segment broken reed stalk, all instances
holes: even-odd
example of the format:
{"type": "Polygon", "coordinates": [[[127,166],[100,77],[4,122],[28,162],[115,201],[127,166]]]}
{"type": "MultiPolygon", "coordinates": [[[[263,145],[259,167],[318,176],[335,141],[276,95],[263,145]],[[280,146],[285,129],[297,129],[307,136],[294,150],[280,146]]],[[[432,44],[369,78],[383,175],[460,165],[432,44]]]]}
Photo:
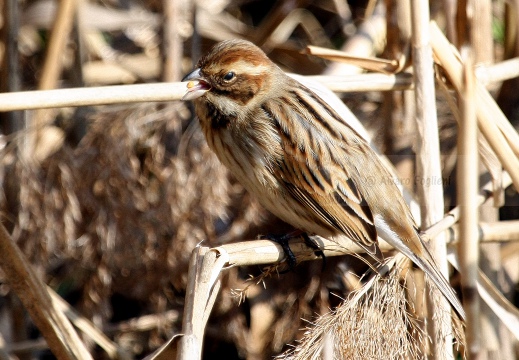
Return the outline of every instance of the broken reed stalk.
{"type": "Polygon", "coordinates": [[[52,289],[47,286],[47,290],[52,300],[53,304],[55,304],[56,308],[63,312],[68,319],[80,330],[91,339],[105,351],[110,359],[129,360],[133,358],[130,354],[113,342],[89,320],[81,315],[52,289]]]}
{"type": "Polygon", "coordinates": [[[204,330],[221,285],[219,275],[225,264],[228,264],[228,258],[225,254],[203,247],[197,246],[191,256],[188,274],[188,285],[186,291],[186,302],[184,306],[184,311],[182,327],[183,335],[180,341],[177,359],[182,360],[201,359],[204,330]]]}
{"type": "Polygon", "coordinates": [[[196,325],[201,323],[201,317],[202,313],[197,313],[195,303],[197,299],[196,289],[197,287],[197,278],[199,277],[202,259],[208,251],[208,249],[203,247],[197,247],[193,252],[190,259],[188,274],[188,281],[186,291],[186,302],[184,306],[184,312],[182,328],[183,332],[183,336],[179,345],[178,359],[186,359],[190,358],[195,359],[199,359],[201,356],[203,333],[200,332],[200,326],[196,325]]]}
{"type": "MultiPolygon", "coordinates": [[[[442,179],[441,169],[440,150],[435,88],[435,79],[432,52],[428,25],[430,21],[429,7],[428,3],[421,0],[411,0],[411,7],[412,43],[416,109],[416,121],[418,133],[416,164],[417,177],[426,180],[442,179]]],[[[427,292],[427,307],[429,320],[427,324],[429,335],[432,341],[432,355],[434,359],[454,359],[452,343],[452,326],[450,316],[451,307],[446,298],[442,296],[435,287],[431,287],[431,291],[427,292]]],[[[421,181],[417,186],[421,210],[421,228],[425,229],[443,218],[444,213],[443,184],[436,181],[421,181]]],[[[442,232],[428,244],[430,252],[443,275],[448,278],[448,271],[447,251],[445,239],[442,232]]]]}
{"type": "Polygon", "coordinates": [[[460,213],[459,229],[458,253],[460,268],[461,287],[463,296],[463,304],[467,315],[466,326],[467,347],[470,358],[476,359],[481,350],[480,327],[480,306],[477,288],[479,263],[478,222],[478,213],[479,209],[477,204],[478,180],[479,176],[478,167],[479,160],[478,153],[478,137],[477,121],[475,109],[475,78],[473,64],[472,53],[469,48],[464,48],[462,53],[464,61],[463,72],[463,86],[460,98],[461,104],[461,115],[458,134],[458,177],[457,190],[460,213]]]}
{"type": "Polygon", "coordinates": [[[43,282],[39,279],[26,259],[3,225],[0,224],[0,265],[6,276],[6,280],[22,302],[35,324],[45,338],[53,354],[60,360],[75,359],[91,360],[92,358],[72,326],[65,316],[51,299],[43,282]]]}

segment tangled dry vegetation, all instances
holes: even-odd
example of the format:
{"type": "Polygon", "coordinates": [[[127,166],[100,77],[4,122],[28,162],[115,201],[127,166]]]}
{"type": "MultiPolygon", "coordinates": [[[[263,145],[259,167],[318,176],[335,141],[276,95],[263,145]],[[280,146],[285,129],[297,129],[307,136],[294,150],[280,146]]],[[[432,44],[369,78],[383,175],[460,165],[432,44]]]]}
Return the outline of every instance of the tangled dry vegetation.
{"type": "MultiPolygon", "coordinates": [[[[180,312],[186,281],[187,265],[192,249],[201,242],[209,246],[245,238],[264,220],[265,214],[231,178],[207,146],[196,122],[181,117],[179,106],[142,105],[118,110],[96,111],[89,120],[88,131],[78,144],[65,144],[57,151],[39,164],[22,159],[20,142],[14,141],[2,151],[3,209],[17,209],[7,217],[13,238],[40,274],[66,298],[71,299],[84,316],[106,323],[116,315],[124,319],[149,313],[159,314],[172,307],[180,312]],[[133,312],[127,301],[137,307],[133,312]]],[[[172,331],[179,332],[178,324],[163,324],[172,331]]]]}
{"type": "Polygon", "coordinates": [[[405,289],[401,286],[399,274],[393,271],[390,275],[383,277],[376,276],[363,288],[352,292],[344,302],[329,313],[324,314],[311,324],[301,340],[301,344],[292,351],[288,352],[282,359],[298,360],[318,358],[323,351],[325,359],[327,353],[338,359],[400,359],[411,358],[416,359],[423,358],[427,335],[417,321],[415,317],[404,310],[408,305],[405,293],[405,289]]]}
{"type": "Polygon", "coordinates": [[[22,161],[16,155],[19,149],[13,146],[6,150],[3,159],[3,179],[19,178],[19,188],[6,188],[6,192],[19,193],[20,204],[13,222],[13,236],[26,255],[57,283],[69,283],[70,290],[80,290],[83,308],[91,316],[102,310],[105,318],[110,315],[110,294],[117,292],[140,301],[167,294],[163,286],[169,282],[180,291],[185,281],[186,265],[192,248],[202,240],[214,246],[219,236],[225,236],[230,221],[242,222],[238,214],[246,214],[250,205],[242,201],[243,191],[232,187],[227,174],[207,147],[196,129],[188,129],[190,121],[181,119],[174,106],[163,107],[144,105],[117,111],[97,112],[90,121],[89,130],[76,146],[66,144],[42,163],[37,165],[22,161]],[[235,214],[230,214],[229,208],[240,210],[235,214]],[[186,130],[193,134],[185,136],[186,130]]]}
{"type": "MultiPolygon", "coordinates": [[[[83,339],[94,358],[140,358],[154,351],[170,337],[181,332],[188,268],[191,253],[198,243],[210,247],[256,238],[258,234],[283,233],[291,228],[266,212],[223,168],[207,146],[188,104],[176,103],[161,104],[117,105],[64,109],[44,115],[36,112],[24,116],[35,119],[24,127],[20,113],[3,113],[0,162],[0,207],[3,224],[40,278],[111,339],[126,355],[106,353],[84,334],[83,339]],[[36,133],[40,142],[27,141],[36,133]]],[[[232,37],[248,38],[264,48],[272,59],[292,73],[333,75],[350,73],[353,69],[301,53],[307,44],[346,49],[364,57],[379,53],[394,59],[405,52],[405,25],[397,24],[396,1],[197,1],[149,1],[132,4],[130,11],[120,2],[82,2],[76,10],[79,20],[57,35],[49,30],[57,24],[56,4],[45,0],[27,2],[20,8],[18,46],[13,56],[8,30],[18,30],[11,11],[19,2],[5,0],[3,16],[3,91],[166,81],[176,81],[212,43],[232,37]],[[64,38],[54,55],[46,50],[59,36],[64,38]],[[46,62],[60,65],[48,81],[46,62]]],[[[424,319],[427,312],[411,300],[424,287],[416,286],[407,264],[392,268],[388,275],[357,278],[370,268],[356,257],[329,258],[323,270],[319,261],[301,264],[292,272],[280,274],[273,267],[270,276],[261,275],[265,269],[254,266],[227,269],[222,275],[222,287],[205,331],[204,358],[266,359],[278,354],[283,359],[414,359],[426,357],[430,344],[424,319]]],[[[414,166],[408,161],[416,136],[413,101],[409,91],[345,94],[344,99],[372,133],[378,146],[392,157],[402,178],[414,178],[414,166]]],[[[42,358],[49,353],[16,296],[4,271],[1,275],[0,328],[0,358],[42,358]]],[[[439,100],[443,178],[448,179],[445,189],[445,209],[455,207],[456,128],[447,88],[439,100]]],[[[506,261],[490,256],[490,272],[509,300],[516,298],[517,269],[508,265],[518,251],[509,245],[506,261]]],[[[485,345],[488,355],[514,359],[516,343],[508,337],[485,345]]],[[[517,125],[518,114],[512,85],[508,81],[498,96],[507,116],[517,125]]],[[[502,219],[518,219],[517,192],[508,191],[502,219]]],[[[454,326],[455,354],[464,355],[464,336],[460,326],[454,326]]],[[[503,26],[504,3],[495,1],[496,32],[503,26]]],[[[442,24],[452,14],[432,4],[432,15],[442,24]]],[[[496,55],[511,51],[499,42],[503,35],[495,34],[496,55]]],[[[488,330],[489,338],[508,331],[502,324],[488,330]]],[[[176,356],[174,351],[160,355],[167,359],[176,356]]],[[[488,315],[489,322],[498,322],[494,315],[488,315]]],[[[459,286],[457,274],[452,283],[459,286]]]]}

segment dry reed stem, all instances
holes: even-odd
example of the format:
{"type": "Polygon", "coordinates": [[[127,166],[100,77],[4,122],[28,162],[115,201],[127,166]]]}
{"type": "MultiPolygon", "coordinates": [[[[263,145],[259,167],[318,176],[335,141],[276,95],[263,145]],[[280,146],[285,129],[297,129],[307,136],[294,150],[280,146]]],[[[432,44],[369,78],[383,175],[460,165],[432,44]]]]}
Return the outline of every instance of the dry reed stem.
{"type": "MultiPolygon", "coordinates": [[[[519,339],[519,309],[513,304],[502,294],[485,274],[482,270],[478,270],[478,277],[477,284],[478,294],[484,302],[488,305],[491,310],[511,332],[516,339],[519,339]]],[[[455,269],[459,269],[459,264],[458,259],[453,255],[449,260],[455,269]]]]}
{"type": "Polygon", "coordinates": [[[195,303],[199,303],[196,290],[200,275],[203,258],[208,252],[209,248],[197,246],[193,251],[191,257],[188,270],[188,281],[186,291],[186,302],[184,306],[184,311],[182,327],[182,336],[180,344],[179,342],[178,360],[187,359],[191,358],[194,360],[201,358],[201,353],[203,337],[203,332],[200,334],[200,328],[194,325],[201,322],[202,313],[196,312],[204,309],[197,309],[195,303]]]}
{"type": "Polygon", "coordinates": [[[65,316],[51,299],[43,283],[37,276],[28,262],[3,225],[0,224],[0,265],[5,273],[7,281],[19,298],[35,323],[45,338],[54,355],[60,360],[73,359],[83,359],[88,360],[92,358],[70,323],[65,316]]]}
{"type": "MultiPolygon", "coordinates": [[[[429,7],[428,3],[421,0],[413,0],[411,4],[411,14],[413,61],[415,84],[416,119],[418,134],[416,163],[417,167],[417,176],[422,179],[438,179],[442,178],[440,155],[438,124],[436,105],[435,80],[432,51],[428,24],[430,20],[429,7]]],[[[432,340],[432,355],[434,359],[453,359],[450,311],[451,306],[435,287],[431,287],[428,293],[428,315],[431,320],[427,322],[429,334],[432,340]]],[[[425,229],[443,218],[444,213],[443,184],[436,182],[421,181],[417,186],[421,209],[421,228],[425,229]]],[[[441,273],[448,279],[448,271],[447,252],[445,238],[442,232],[429,243],[429,249],[441,273]]]]}
{"type": "MultiPolygon", "coordinates": [[[[519,136],[513,128],[486,89],[476,80],[476,108],[478,119],[478,126],[503,165],[505,169],[509,174],[513,181],[514,187],[519,190],[519,160],[516,155],[519,155],[519,136]]],[[[441,65],[445,70],[458,93],[462,90],[462,66],[459,59],[453,48],[436,24],[435,22],[431,22],[430,27],[432,44],[434,53],[441,65]]]]}
{"type": "Polygon", "coordinates": [[[131,360],[132,356],[113,342],[90,321],[81,315],[71,306],[49,287],[47,285],[47,290],[52,300],[53,304],[55,304],[56,308],[63,312],[68,319],[80,330],[87,336],[90,338],[105,351],[110,359],[131,360]]]}
{"type": "MultiPolygon", "coordinates": [[[[369,6],[373,11],[366,10],[366,16],[356,30],[355,34],[348,38],[348,39],[340,49],[350,55],[367,57],[382,51],[387,37],[385,4],[383,2],[371,1],[369,6]]],[[[335,62],[329,65],[323,74],[328,75],[347,75],[358,74],[363,70],[358,67],[348,64],[335,62]]]]}
{"type": "MultiPolygon", "coordinates": [[[[179,319],[179,313],[175,310],[171,310],[164,313],[143,316],[116,324],[111,324],[103,328],[104,332],[109,334],[114,333],[144,332],[156,329],[160,326],[161,322],[173,323],[179,319]]],[[[79,323],[75,321],[75,314],[72,320],[75,325],[89,335],[93,332],[99,333],[99,335],[90,336],[98,343],[100,347],[104,348],[111,358],[124,360],[133,358],[115,344],[111,347],[116,351],[112,351],[109,346],[104,345],[102,340],[96,339],[97,336],[106,336],[96,328],[92,329],[88,329],[91,325],[84,326],[80,323],[84,321],[90,322],[82,317],[79,323]]],[[[4,347],[8,353],[23,353],[47,349],[49,348],[48,344],[43,338],[36,340],[31,340],[20,342],[11,343],[4,347]]],[[[65,311],[65,315],[70,316],[65,311]]]]}
{"type": "Polygon", "coordinates": [[[186,91],[186,83],[157,83],[155,84],[143,84],[110,86],[68,89],[61,89],[42,91],[27,91],[15,93],[10,93],[0,94],[0,111],[11,111],[16,110],[76,106],[84,106],[123,103],[150,102],[180,100],[186,91]]]}
{"type": "Polygon", "coordinates": [[[480,310],[479,297],[477,293],[478,271],[479,265],[478,220],[478,206],[477,202],[478,184],[478,165],[479,161],[478,154],[478,133],[475,106],[475,79],[471,49],[465,47],[463,83],[461,95],[461,115],[458,134],[458,175],[457,192],[460,211],[458,253],[460,267],[461,285],[463,296],[463,303],[467,316],[466,323],[467,345],[469,358],[477,358],[481,350],[480,325],[480,310]]]}
{"type": "MultiPolygon", "coordinates": [[[[180,100],[185,93],[185,83],[156,83],[154,84],[137,84],[49,90],[25,91],[0,94],[0,111],[27,110],[45,108],[53,108],[75,106],[87,106],[120,103],[156,102],[180,100]]],[[[316,80],[334,92],[386,91],[413,89],[412,74],[403,72],[395,75],[375,74],[363,74],[336,76],[321,75],[315,76],[307,76],[307,78],[316,80]]],[[[484,83],[501,81],[518,75],[518,68],[519,59],[514,59],[490,66],[479,66],[477,72],[484,83]]]]}
{"type": "MultiPolygon", "coordinates": [[[[185,93],[186,89],[185,83],[170,83],[140,84],[93,87],[87,88],[60,89],[41,91],[26,91],[0,94],[0,111],[28,110],[32,109],[77,106],[99,105],[119,103],[154,102],[180,100],[185,93]]],[[[308,76],[322,83],[333,91],[341,92],[358,91],[384,91],[406,89],[410,88],[412,83],[410,74],[404,73],[396,75],[368,74],[351,76],[308,76]]]]}
{"type": "Polygon", "coordinates": [[[457,43],[456,23],[457,1],[455,0],[444,0],[442,1],[445,14],[446,26],[446,31],[448,39],[453,43],[457,43]]]}
{"type": "Polygon", "coordinates": [[[162,80],[167,82],[178,81],[182,78],[182,65],[183,50],[184,50],[182,37],[178,28],[182,22],[184,16],[185,16],[183,0],[165,0],[163,3],[163,30],[164,34],[162,38],[163,44],[163,59],[164,57],[162,80]]]}
{"type": "Polygon", "coordinates": [[[470,28],[470,41],[474,54],[474,64],[485,63],[490,64],[494,62],[494,44],[492,24],[493,20],[493,6],[491,0],[470,0],[466,10],[470,28]]]}
{"type": "Polygon", "coordinates": [[[265,17],[257,27],[252,36],[254,43],[261,47],[267,42],[271,35],[285,19],[304,2],[301,0],[294,0],[296,1],[284,2],[280,2],[276,3],[265,17]]]}
{"type": "MultiPolygon", "coordinates": [[[[20,70],[20,38],[19,34],[20,26],[19,21],[20,5],[17,0],[7,0],[3,2],[2,11],[2,28],[0,32],[0,36],[3,40],[2,47],[2,65],[0,69],[0,76],[2,80],[0,83],[0,92],[8,92],[19,91],[21,88],[21,81],[23,77],[20,70]]],[[[21,130],[24,126],[22,121],[23,113],[19,112],[11,112],[2,115],[2,125],[4,133],[8,133],[21,130]]]]}
{"type": "MultiPolygon", "coordinates": [[[[494,207],[498,208],[503,206],[505,201],[504,190],[502,187],[502,166],[498,158],[481,132],[478,132],[478,148],[482,164],[483,164],[490,174],[493,181],[494,201],[494,207]]],[[[458,124],[461,122],[461,117],[460,110],[458,106],[458,102],[455,95],[451,94],[445,81],[441,77],[439,73],[437,83],[439,87],[443,92],[448,105],[450,108],[453,116],[458,124]]]]}
{"type": "Polygon", "coordinates": [[[478,233],[481,236],[480,241],[497,241],[501,242],[506,241],[519,241],[519,220],[507,220],[509,221],[490,222],[492,223],[484,222],[480,222],[479,225],[478,233]]]}
{"type": "MultiPolygon", "coordinates": [[[[141,360],[171,360],[172,353],[168,352],[169,348],[171,348],[174,344],[178,343],[180,339],[185,338],[184,340],[192,343],[193,344],[188,346],[194,348],[199,345],[195,341],[194,336],[185,336],[181,334],[177,334],[169,339],[163,344],[155,351],[141,360]]],[[[183,346],[186,348],[186,345],[183,346]]]]}
{"type": "MultiPolygon", "coordinates": [[[[477,225],[477,234],[476,234],[479,243],[514,243],[519,241],[519,220],[506,220],[508,221],[488,222],[479,222],[477,225]]],[[[448,236],[447,242],[450,244],[457,244],[459,241],[459,224],[454,224],[445,235],[448,236]]]]}
{"type": "Polygon", "coordinates": [[[224,265],[228,262],[228,258],[223,254],[213,250],[203,247],[197,246],[193,252],[189,267],[188,278],[188,286],[186,290],[187,295],[184,307],[183,324],[182,323],[183,334],[179,344],[179,350],[177,356],[177,360],[195,360],[201,358],[201,353],[204,330],[220,287],[219,275],[224,265]]]}
{"type": "MultiPolygon", "coordinates": [[[[75,17],[78,0],[60,0],[58,9],[53,27],[51,32],[44,64],[38,86],[38,90],[47,90],[55,88],[59,79],[63,65],[63,57],[75,17]]],[[[46,110],[40,109],[33,114],[32,123],[37,129],[36,133],[31,133],[30,136],[34,136],[34,139],[29,140],[32,144],[32,148],[28,148],[29,159],[39,156],[43,152],[48,152],[40,148],[48,146],[44,143],[44,135],[42,131],[45,125],[52,121],[52,112],[46,110]]]]}
{"type": "Polygon", "coordinates": [[[509,301],[495,286],[482,270],[478,270],[478,292],[484,302],[489,305],[490,308],[501,321],[503,325],[507,327],[516,339],[519,339],[519,311],[516,306],[509,301]]]}
{"type": "MultiPolygon", "coordinates": [[[[222,245],[213,249],[222,254],[226,254],[229,258],[228,266],[244,266],[249,265],[272,264],[278,263],[285,258],[285,254],[281,246],[276,243],[269,240],[252,240],[222,245]]],[[[341,246],[336,242],[317,236],[312,237],[318,244],[326,257],[339,256],[349,253],[360,253],[365,252],[354,242],[346,238],[341,239],[341,246]]],[[[319,256],[315,255],[313,250],[307,247],[301,238],[290,239],[290,245],[291,249],[298,261],[305,261],[319,259],[319,256]]],[[[380,240],[380,247],[382,251],[388,251],[392,248],[386,243],[380,240]]]]}
{"type": "Polygon", "coordinates": [[[318,75],[316,76],[307,76],[307,78],[315,80],[321,83],[329,89],[337,93],[346,92],[379,91],[405,90],[413,88],[412,74],[405,72],[397,74],[391,75],[370,73],[368,74],[364,74],[341,76],[318,75]]]}
{"type": "MultiPolygon", "coordinates": [[[[267,240],[245,240],[241,242],[223,245],[213,249],[225,253],[229,255],[229,261],[228,266],[243,266],[267,264],[274,264],[284,259],[285,255],[281,247],[275,243],[267,240]]],[[[478,242],[512,242],[519,241],[519,221],[501,221],[494,223],[479,223],[478,232],[478,242]]],[[[459,225],[452,223],[459,220],[459,207],[451,214],[447,214],[446,217],[432,227],[427,229],[422,233],[422,237],[429,238],[429,233],[437,234],[449,230],[447,242],[450,244],[455,244],[459,242],[459,225]]],[[[326,257],[341,256],[345,254],[351,254],[364,253],[364,250],[350,240],[347,246],[340,246],[335,242],[319,237],[314,237],[323,248],[323,251],[326,257]]],[[[314,254],[313,250],[309,249],[305,244],[303,239],[298,238],[290,240],[290,246],[294,253],[298,261],[318,260],[320,257],[314,254]]],[[[382,239],[378,239],[381,250],[386,252],[394,249],[382,239]]],[[[480,195],[477,199],[479,204],[483,203],[484,196],[480,195]]]]}
{"type": "MultiPolygon", "coordinates": [[[[188,271],[188,281],[186,291],[186,302],[184,306],[184,314],[182,327],[182,331],[177,358],[179,360],[192,358],[193,360],[200,359],[202,352],[203,333],[196,335],[194,333],[199,331],[193,324],[201,322],[200,318],[201,314],[196,312],[195,305],[197,295],[196,292],[197,282],[200,272],[201,265],[204,256],[209,250],[209,248],[197,246],[193,251],[190,260],[188,271]]],[[[159,351],[162,351],[162,347],[155,352],[159,351]]]]}
{"type": "Polygon", "coordinates": [[[475,70],[477,78],[481,83],[486,85],[488,84],[501,82],[510,79],[514,78],[519,77],[519,58],[513,58],[495,64],[484,66],[478,65],[475,70]]]}
{"type": "Polygon", "coordinates": [[[62,58],[75,16],[77,0],[60,0],[58,9],[52,31],[50,37],[44,64],[43,63],[42,73],[38,87],[39,90],[46,90],[55,88],[59,76],[62,68],[62,58]]]}
{"type": "Polygon", "coordinates": [[[328,60],[347,63],[351,65],[357,66],[363,69],[388,74],[395,74],[401,67],[398,61],[372,57],[365,57],[350,55],[346,52],[314,46],[307,46],[305,50],[305,54],[313,55],[328,60]]]}
{"type": "MultiPolygon", "coordinates": [[[[460,208],[461,207],[457,206],[444,215],[443,219],[434,224],[427,229],[423,231],[421,235],[423,239],[428,241],[429,239],[433,238],[443,231],[445,231],[454,225],[459,220],[460,216],[460,208]]],[[[493,198],[493,194],[492,189],[493,185],[491,181],[489,181],[482,187],[477,197],[477,202],[478,206],[480,206],[488,201],[493,198]]],[[[503,172],[503,188],[510,186],[512,182],[510,177],[507,172],[503,172]]]]}
{"type": "Polygon", "coordinates": [[[123,332],[142,332],[151,330],[156,328],[160,325],[160,321],[163,321],[167,323],[174,323],[178,321],[180,317],[179,311],[175,310],[170,310],[157,314],[145,315],[135,318],[124,321],[114,324],[108,324],[107,326],[103,327],[103,331],[108,334],[112,333],[123,332]]]}

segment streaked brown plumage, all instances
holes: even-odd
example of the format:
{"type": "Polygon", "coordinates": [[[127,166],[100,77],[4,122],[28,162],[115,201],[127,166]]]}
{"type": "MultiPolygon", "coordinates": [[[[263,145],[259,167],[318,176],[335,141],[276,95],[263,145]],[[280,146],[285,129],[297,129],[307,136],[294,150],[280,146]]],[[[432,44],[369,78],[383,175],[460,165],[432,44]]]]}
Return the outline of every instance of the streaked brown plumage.
{"type": "Polygon", "coordinates": [[[335,240],[345,235],[355,241],[373,256],[379,258],[377,234],[416,263],[431,279],[460,315],[464,317],[463,309],[455,293],[438,269],[418,234],[412,215],[390,174],[366,141],[352,128],[342,121],[339,114],[308,88],[288,76],[257,47],[248,41],[231,40],[219,43],[198,62],[196,69],[183,79],[190,81],[184,100],[194,100],[196,112],[209,145],[224,165],[231,171],[247,190],[254,194],[266,208],[280,218],[301,230],[335,240]],[[378,179],[375,183],[366,181],[367,176],[378,179]]]}

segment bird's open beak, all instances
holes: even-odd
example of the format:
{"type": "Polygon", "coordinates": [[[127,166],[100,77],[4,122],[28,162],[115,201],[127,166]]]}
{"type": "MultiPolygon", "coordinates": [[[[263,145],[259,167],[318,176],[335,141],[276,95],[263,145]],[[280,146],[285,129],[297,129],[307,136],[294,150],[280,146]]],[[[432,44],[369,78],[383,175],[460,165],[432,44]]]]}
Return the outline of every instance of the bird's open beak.
{"type": "Polygon", "coordinates": [[[193,71],[185,76],[182,80],[182,82],[189,81],[187,84],[187,90],[181,100],[193,100],[203,95],[212,88],[210,86],[207,82],[202,75],[199,67],[193,71]]]}

